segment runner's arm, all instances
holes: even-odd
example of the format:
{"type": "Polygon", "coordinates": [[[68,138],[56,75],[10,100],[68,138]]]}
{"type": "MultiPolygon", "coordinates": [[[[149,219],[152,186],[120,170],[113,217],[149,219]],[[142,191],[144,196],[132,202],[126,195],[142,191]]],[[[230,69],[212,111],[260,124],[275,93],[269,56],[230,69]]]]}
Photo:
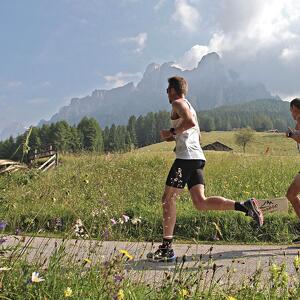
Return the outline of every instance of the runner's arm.
{"type": "Polygon", "coordinates": [[[178,127],[175,128],[175,132],[176,134],[181,133],[195,126],[196,124],[191,111],[187,103],[182,101],[177,101],[175,100],[172,104],[173,110],[178,114],[181,119],[182,117],[182,122],[180,123],[178,127]]]}
{"type": "Polygon", "coordinates": [[[165,141],[169,142],[174,141],[175,141],[175,139],[172,135],[171,137],[165,139],[165,141]]]}

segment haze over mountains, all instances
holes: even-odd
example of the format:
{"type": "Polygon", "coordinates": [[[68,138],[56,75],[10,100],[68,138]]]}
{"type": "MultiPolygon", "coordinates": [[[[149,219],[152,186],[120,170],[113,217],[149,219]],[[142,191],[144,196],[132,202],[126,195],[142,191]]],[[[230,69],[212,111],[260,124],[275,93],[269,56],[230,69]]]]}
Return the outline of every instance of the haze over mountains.
{"type": "MultiPolygon", "coordinates": [[[[199,63],[197,67],[191,70],[183,70],[178,67],[172,62],[165,63],[161,65],[154,63],[149,64],[146,69],[141,80],[136,86],[132,82],[123,86],[109,90],[94,90],[91,95],[81,98],[75,98],[71,99],[70,104],[61,108],[58,113],[52,116],[50,120],[43,120],[39,122],[39,125],[65,120],[72,125],[77,123],[85,116],[96,118],[102,128],[114,124],[125,124],[131,115],[139,115],[162,110],[170,110],[170,106],[168,102],[166,92],[167,82],[167,78],[175,75],[179,75],[184,77],[188,80],[189,86],[188,98],[197,110],[206,110],[225,105],[245,102],[258,99],[269,99],[274,98],[262,83],[245,81],[240,78],[238,73],[227,68],[223,65],[222,60],[217,53],[213,52],[204,56],[199,63]]],[[[24,125],[14,122],[3,126],[0,132],[0,140],[6,139],[11,135],[15,136],[25,131],[24,125]]]]}
{"type": "Polygon", "coordinates": [[[91,95],[81,98],[73,98],[68,106],[63,107],[48,121],[42,120],[39,125],[54,122],[61,120],[65,120],[72,124],[76,124],[85,116],[93,117],[97,119],[102,127],[114,124],[125,124],[130,116],[144,114],[151,111],[167,110],[171,109],[166,96],[167,78],[176,75],[184,76],[189,81],[189,89],[188,98],[193,104],[197,110],[205,110],[223,105],[246,102],[252,100],[273,98],[271,94],[262,83],[245,81],[239,78],[239,74],[226,68],[218,54],[213,52],[204,56],[195,69],[191,70],[182,70],[170,62],[161,65],[153,63],[147,67],[141,80],[136,87],[133,83],[129,83],[123,86],[109,90],[94,90],[91,95]]]}

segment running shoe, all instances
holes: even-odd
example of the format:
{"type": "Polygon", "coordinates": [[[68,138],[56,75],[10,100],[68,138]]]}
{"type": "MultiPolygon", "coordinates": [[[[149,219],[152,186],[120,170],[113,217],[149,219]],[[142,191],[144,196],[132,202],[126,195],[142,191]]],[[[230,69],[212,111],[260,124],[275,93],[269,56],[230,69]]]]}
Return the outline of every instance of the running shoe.
{"type": "Polygon", "coordinates": [[[300,236],[298,236],[292,240],[292,243],[296,244],[300,244],[300,236]]]}
{"type": "Polygon", "coordinates": [[[246,207],[247,211],[246,215],[252,217],[253,219],[258,225],[260,227],[263,225],[264,221],[263,214],[261,210],[259,209],[257,201],[255,198],[251,198],[249,199],[242,204],[246,207]]]}
{"type": "Polygon", "coordinates": [[[164,245],[160,245],[158,249],[154,252],[155,253],[151,252],[147,254],[147,259],[156,262],[171,262],[175,261],[176,257],[173,249],[164,245]]]}

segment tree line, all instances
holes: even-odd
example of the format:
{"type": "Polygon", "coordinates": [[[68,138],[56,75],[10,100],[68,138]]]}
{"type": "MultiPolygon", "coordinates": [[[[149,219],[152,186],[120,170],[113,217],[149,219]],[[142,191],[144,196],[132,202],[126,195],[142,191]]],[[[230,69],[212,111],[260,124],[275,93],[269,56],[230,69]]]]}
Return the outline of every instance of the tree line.
{"type": "MultiPolygon", "coordinates": [[[[124,152],[137,148],[156,143],[161,141],[159,133],[161,129],[170,128],[170,113],[165,111],[161,111],[156,113],[151,112],[143,116],[136,117],[132,115],[129,119],[127,125],[119,125],[113,124],[102,129],[96,119],[85,117],[80,121],[78,125],[69,125],[65,120],[50,124],[45,124],[40,127],[33,127],[26,145],[27,149],[36,150],[40,150],[46,145],[52,145],[60,152],[69,152],[74,153],[84,151],[89,151],[101,153],[114,152],[124,152]]],[[[257,131],[263,131],[276,128],[280,131],[285,131],[288,126],[292,126],[293,122],[289,114],[289,103],[273,100],[262,100],[204,111],[197,112],[201,130],[206,131],[221,130],[225,131],[240,128],[244,128],[249,127],[257,131]]],[[[11,137],[4,141],[0,141],[0,158],[11,158],[15,160],[19,160],[23,157],[24,143],[27,133],[25,133],[15,138],[11,137]]]]}
{"type": "Polygon", "coordinates": [[[4,141],[0,141],[0,158],[20,160],[24,157],[25,138],[29,138],[26,147],[29,151],[35,150],[43,150],[47,145],[51,145],[60,152],[65,153],[73,153],[85,151],[102,153],[115,152],[126,152],[132,149],[156,143],[160,141],[160,137],[159,133],[161,129],[170,127],[170,112],[162,111],[156,113],[148,113],[147,115],[138,117],[132,116],[129,119],[127,125],[118,125],[114,124],[110,127],[106,126],[103,130],[99,125],[96,119],[85,117],[80,121],[78,125],[70,125],[65,121],[59,121],[50,125],[45,124],[40,127],[31,127],[30,134],[26,132],[20,135],[15,138],[11,137],[4,141]]]}

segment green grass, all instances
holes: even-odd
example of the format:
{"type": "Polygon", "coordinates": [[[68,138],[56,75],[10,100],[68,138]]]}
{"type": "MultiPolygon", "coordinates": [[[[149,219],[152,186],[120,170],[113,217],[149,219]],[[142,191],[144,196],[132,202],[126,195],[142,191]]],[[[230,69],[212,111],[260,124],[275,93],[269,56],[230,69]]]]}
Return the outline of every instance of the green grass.
{"type": "MultiPolygon", "coordinates": [[[[103,155],[86,154],[61,156],[60,165],[56,170],[40,174],[36,171],[20,172],[0,177],[0,219],[8,222],[7,231],[12,232],[19,229],[23,232],[72,232],[76,219],[81,219],[84,225],[85,234],[92,238],[100,238],[104,236],[108,239],[133,240],[159,240],[161,236],[161,198],[167,174],[174,158],[172,151],[175,143],[160,143],[125,154],[103,155]],[[111,219],[119,220],[123,214],[128,215],[131,219],[140,218],[142,222],[137,224],[128,223],[112,225],[111,219]],[[62,219],[62,226],[56,226],[55,218],[62,219]]],[[[202,134],[203,145],[218,140],[233,148],[234,152],[206,152],[207,164],[205,168],[206,196],[219,195],[236,200],[244,200],[250,197],[264,199],[284,196],[290,183],[299,170],[300,160],[294,143],[280,134],[256,133],[255,141],[246,148],[247,154],[241,153],[241,149],[234,145],[234,134],[230,132],[213,132],[202,134]],[[269,153],[265,154],[266,147],[270,148],[269,153]]],[[[178,239],[189,240],[211,240],[215,233],[214,221],[220,226],[225,241],[238,242],[287,242],[291,240],[296,230],[297,219],[292,211],[287,215],[274,215],[266,216],[266,225],[258,231],[251,220],[236,212],[200,212],[195,210],[186,190],[177,201],[177,216],[176,235],[178,239]]]]}
{"type": "MultiPolygon", "coordinates": [[[[285,137],[285,134],[281,133],[256,132],[254,137],[254,141],[250,143],[246,147],[246,153],[250,154],[261,155],[265,154],[266,149],[269,147],[269,155],[284,156],[297,155],[298,151],[297,150],[296,143],[289,139],[285,137]]],[[[242,153],[242,147],[236,145],[234,139],[234,132],[232,131],[218,132],[220,131],[215,131],[211,132],[201,132],[201,145],[204,146],[208,144],[213,142],[218,141],[225,144],[230,147],[236,152],[242,153]]],[[[154,151],[159,153],[172,151],[174,147],[174,143],[165,143],[167,142],[148,146],[140,149],[139,151],[146,151],[150,150],[152,152],[154,151]]]]}
{"type": "MultiPolygon", "coordinates": [[[[160,240],[162,231],[161,222],[161,198],[166,177],[174,158],[172,151],[174,143],[162,143],[140,149],[130,153],[100,156],[88,154],[60,156],[60,166],[56,169],[43,174],[35,171],[20,172],[0,177],[0,220],[7,222],[6,232],[2,232],[2,237],[14,231],[42,236],[57,235],[64,236],[66,241],[72,237],[83,238],[96,238],[102,240],[160,240]],[[123,213],[130,217],[129,222],[119,222],[122,218],[123,213]],[[110,219],[114,219],[118,222],[114,225],[110,219]],[[56,217],[63,223],[57,222],[56,217]]],[[[73,262],[67,260],[64,245],[58,247],[47,262],[38,262],[27,263],[23,257],[19,257],[19,249],[11,249],[1,242],[0,268],[7,267],[7,270],[0,270],[0,299],[66,299],[69,291],[70,299],[214,299],[222,300],[249,299],[296,299],[300,298],[299,277],[299,257],[294,258],[294,276],[288,276],[284,260],[280,265],[271,264],[268,271],[258,267],[254,273],[241,281],[234,280],[234,266],[220,277],[215,271],[215,261],[197,261],[192,269],[185,268],[184,261],[177,264],[174,272],[165,272],[165,279],[160,286],[140,282],[126,276],[126,270],[130,266],[124,257],[117,253],[104,262],[100,260],[91,264],[83,261],[73,262]],[[29,281],[36,270],[45,281],[37,283],[29,281]]],[[[234,137],[232,132],[212,132],[203,134],[203,145],[217,140],[226,144],[235,150],[231,153],[206,152],[207,164],[205,168],[206,188],[207,195],[220,195],[237,200],[243,200],[251,196],[262,198],[282,197],[290,183],[299,170],[300,160],[294,143],[278,134],[256,133],[254,142],[246,147],[246,154],[241,153],[241,149],[234,145],[234,137]],[[265,153],[267,146],[270,152],[265,153]]],[[[292,209],[288,214],[271,214],[266,216],[264,226],[258,230],[251,220],[236,212],[199,212],[194,209],[189,195],[186,190],[177,201],[177,220],[176,233],[177,241],[209,241],[216,235],[215,222],[220,228],[225,242],[251,243],[256,242],[271,242],[282,243],[289,242],[299,228],[298,221],[292,209]]],[[[37,254],[43,249],[36,249],[37,254]]]]}

